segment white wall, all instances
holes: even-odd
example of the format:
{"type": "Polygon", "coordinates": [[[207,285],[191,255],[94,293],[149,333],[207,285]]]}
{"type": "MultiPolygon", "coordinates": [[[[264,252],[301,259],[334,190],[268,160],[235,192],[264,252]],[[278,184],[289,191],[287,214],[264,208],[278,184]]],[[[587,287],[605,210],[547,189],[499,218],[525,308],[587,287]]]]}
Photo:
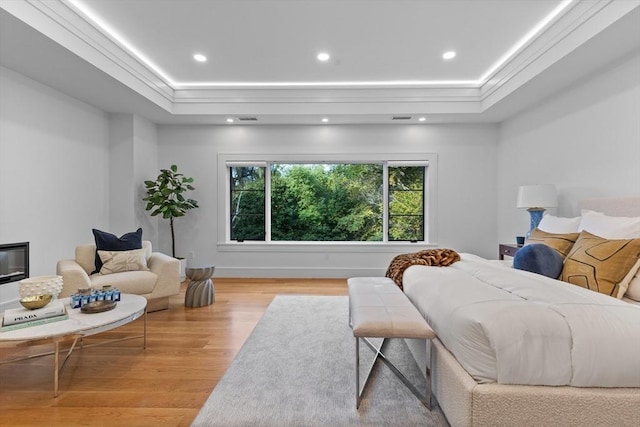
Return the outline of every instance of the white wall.
{"type": "MultiPolygon", "coordinates": [[[[108,227],[108,143],[107,138],[108,118],[104,112],[29,79],[6,68],[0,67],[0,243],[30,241],[30,276],[55,274],[56,262],[61,258],[73,258],[76,244],[92,241],[91,227],[108,227]]],[[[0,285],[0,302],[17,298],[17,284],[0,285]]]]}
{"type": "Polygon", "coordinates": [[[640,195],[640,53],[621,61],[609,65],[605,70],[576,84],[540,105],[502,123],[499,129],[498,150],[498,237],[501,242],[515,242],[515,235],[524,235],[529,225],[528,212],[515,208],[518,185],[551,183],[557,186],[559,193],[559,208],[550,211],[562,216],[578,216],[577,200],[584,198],[640,195]]]}
{"type": "Polygon", "coordinates": [[[150,216],[145,210],[145,204],[142,200],[146,195],[144,181],[154,179],[158,175],[157,158],[158,154],[157,145],[157,132],[155,124],[141,117],[130,114],[109,114],[109,166],[110,186],[109,211],[110,227],[108,231],[119,236],[142,227],[144,240],[150,240],[155,247],[157,241],[157,219],[150,216]]]}
{"type": "MultiPolygon", "coordinates": [[[[154,180],[157,176],[159,172],[158,163],[157,128],[155,124],[139,116],[134,116],[134,125],[133,164],[134,168],[133,175],[133,193],[134,219],[135,224],[143,228],[143,238],[152,242],[154,249],[158,243],[158,222],[157,217],[151,217],[149,212],[145,211],[145,207],[146,203],[141,200],[146,196],[146,192],[144,184],[144,180],[154,180]]],[[[123,232],[134,230],[132,228],[123,232]]]]}
{"type": "MultiPolygon", "coordinates": [[[[438,153],[438,245],[495,258],[496,251],[496,179],[497,128],[493,125],[324,126],[167,126],[158,127],[159,167],[167,167],[174,162],[185,175],[194,177],[196,190],[192,197],[199,201],[200,208],[189,212],[186,217],[176,219],[177,255],[186,256],[193,251],[195,263],[214,263],[220,276],[240,275],[244,276],[291,277],[338,276],[361,274],[383,274],[390,259],[397,253],[406,252],[403,248],[396,247],[381,253],[355,252],[351,250],[339,252],[318,251],[308,252],[274,249],[268,252],[252,251],[248,248],[240,252],[223,251],[216,244],[222,240],[217,231],[217,203],[224,203],[217,194],[217,153],[274,153],[278,154],[303,153],[438,153]]],[[[170,252],[169,221],[159,220],[160,246],[164,252],[170,252]]]]}
{"type": "Polygon", "coordinates": [[[134,206],[132,202],[135,194],[133,185],[134,161],[134,120],[132,114],[109,114],[108,138],[109,156],[109,228],[104,230],[119,236],[125,233],[136,229],[134,206]]]}

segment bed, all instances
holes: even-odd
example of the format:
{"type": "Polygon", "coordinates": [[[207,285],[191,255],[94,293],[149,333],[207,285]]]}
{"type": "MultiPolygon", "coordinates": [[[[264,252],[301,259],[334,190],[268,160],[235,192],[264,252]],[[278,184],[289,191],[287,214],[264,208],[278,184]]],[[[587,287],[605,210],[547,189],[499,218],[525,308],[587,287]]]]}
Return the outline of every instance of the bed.
{"type": "MultiPolygon", "coordinates": [[[[407,340],[410,350],[423,371],[430,360],[433,392],[451,426],[598,425],[640,426],[640,304],[627,298],[619,299],[532,273],[517,270],[468,254],[461,254],[461,261],[449,267],[411,266],[403,274],[404,291],[438,335],[429,348],[423,340],[407,340]]],[[[640,198],[584,200],[579,207],[615,216],[640,217],[640,198]]]]}

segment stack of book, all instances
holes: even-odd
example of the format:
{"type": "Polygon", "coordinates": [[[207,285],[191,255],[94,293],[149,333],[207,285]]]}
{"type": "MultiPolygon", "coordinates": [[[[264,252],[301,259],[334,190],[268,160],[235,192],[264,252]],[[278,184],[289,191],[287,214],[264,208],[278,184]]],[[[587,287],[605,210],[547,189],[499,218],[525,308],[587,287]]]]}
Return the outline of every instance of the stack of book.
{"type": "Polygon", "coordinates": [[[59,321],[69,318],[64,305],[61,300],[55,300],[46,306],[40,309],[30,310],[23,308],[8,309],[4,312],[0,332],[2,332],[59,321]]]}

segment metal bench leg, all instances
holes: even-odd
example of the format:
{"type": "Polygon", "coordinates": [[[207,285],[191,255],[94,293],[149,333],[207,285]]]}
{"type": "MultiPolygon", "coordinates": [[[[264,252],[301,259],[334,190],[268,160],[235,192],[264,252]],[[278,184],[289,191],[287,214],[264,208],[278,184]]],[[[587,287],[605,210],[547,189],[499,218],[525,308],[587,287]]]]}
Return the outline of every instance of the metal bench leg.
{"type": "Polygon", "coordinates": [[[432,382],[431,384],[432,379],[431,376],[432,372],[433,360],[433,353],[434,349],[433,345],[432,340],[428,340],[428,345],[430,346],[429,359],[426,365],[425,371],[426,384],[426,388],[425,405],[427,409],[432,410],[433,405],[432,382]]]}
{"type": "Polygon", "coordinates": [[[365,390],[368,384],[373,370],[377,361],[380,356],[385,357],[380,351],[384,345],[386,339],[383,338],[382,342],[379,348],[376,348],[367,338],[361,337],[356,337],[356,408],[359,408],[360,403],[365,390]],[[359,340],[362,339],[376,354],[373,359],[370,367],[367,373],[363,384],[361,388],[359,386],[359,377],[360,373],[359,364],[359,340]]]}
{"type": "Polygon", "coordinates": [[[403,383],[420,401],[430,411],[432,407],[432,399],[430,371],[431,357],[426,370],[426,395],[422,395],[418,389],[410,382],[382,352],[382,350],[387,339],[383,338],[380,348],[376,348],[367,338],[363,337],[362,338],[375,354],[370,368],[365,379],[362,389],[359,388],[359,376],[360,372],[359,367],[359,337],[356,337],[356,408],[358,408],[376,362],[380,359],[384,364],[388,366],[391,370],[403,383]]]}
{"type": "Polygon", "coordinates": [[[361,397],[359,383],[359,375],[360,371],[359,366],[360,362],[359,349],[359,338],[355,336],[355,353],[356,359],[355,368],[356,366],[355,373],[355,382],[356,404],[356,408],[359,408],[361,397]]]}

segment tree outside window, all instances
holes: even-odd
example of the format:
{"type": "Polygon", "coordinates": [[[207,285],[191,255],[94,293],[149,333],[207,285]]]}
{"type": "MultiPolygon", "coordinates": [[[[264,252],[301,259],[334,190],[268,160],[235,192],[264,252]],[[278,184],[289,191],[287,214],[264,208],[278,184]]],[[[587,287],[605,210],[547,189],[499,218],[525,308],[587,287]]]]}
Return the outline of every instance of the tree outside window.
{"type": "Polygon", "coordinates": [[[265,167],[230,167],[231,179],[230,178],[231,187],[231,201],[230,205],[231,209],[230,215],[231,221],[230,225],[231,239],[240,241],[249,240],[265,240],[265,167]]]}
{"type": "Polygon", "coordinates": [[[266,240],[268,229],[271,241],[345,242],[390,241],[423,241],[425,234],[425,166],[387,166],[383,163],[348,163],[316,164],[274,163],[263,166],[229,166],[231,187],[230,198],[230,240],[266,240]],[[386,201],[384,188],[385,173],[388,184],[386,201]],[[270,206],[270,222],[265,213],[265,206],[270,206]],[[385,237],[385,218],[388,231],[385,237]],[[269,179],[264,178],[269,170],[269,179]]]}

